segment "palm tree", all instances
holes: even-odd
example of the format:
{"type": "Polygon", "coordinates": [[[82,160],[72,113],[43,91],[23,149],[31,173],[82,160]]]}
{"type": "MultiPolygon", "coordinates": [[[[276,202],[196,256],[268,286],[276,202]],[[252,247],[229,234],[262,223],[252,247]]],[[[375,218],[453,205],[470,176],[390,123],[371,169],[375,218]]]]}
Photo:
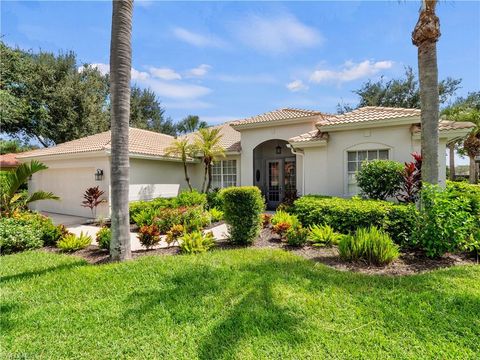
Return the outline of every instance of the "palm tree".
{"type": "Polygon", "coordinates": [[[7,173],[2,183],[0,199],[1,211],[1,215],[8,215],[21,208],[25,207],[32,202],[42,200],[59,200],[59,197],[54,195],[52,192],[37,191],[29,195],[25,192],[18,192],[20,186],[26,183],[30,176],[37,172],[48,169],[46,165],[34,160],[29,163],[24,163],[18,166],[15,171],[7,173]]]}
{"type": "Polygon", "coordinates": [[[181,139],[175,139],[172,143],[166,150],[166,155],[171,155],[180,156],[183,163],[185,179],[191,192],[193,190],[188,173],[187,164],[187,159],[193,155],[194,151],[194,146],[190,143],[186,137],[181,139]]]}
{"type": "Polygon", "coordinates": [[[212,169],[211,169],[213,162],[225,156],[225,150],[220,144],[222,137],[220,133],[220,128],[201,128],[195,135],[194,145],[196,150],[201,154],[204,165],[204,180],[202,186],[202,192],[207,192],[210,190],[212,179],[212,169]]]}
{"type": "Polygon", "coordinates": [[[423,0],[418,21],[412,34],[412,42],[418,49],[418,62],[420,86],[421,118],[421,150],[423,158],[422,175],[422,180],[432,184],[437,184],[439,179],[438,174],[438,149],[439,135],[438,131],[439,111],[439,98],[437,57],[436,44],[440,36],[440,29],[439,20],[435,13],[436,0],[423,0]]]}
{"type": "Polygon", "coordinates": [[[195,115],[188,115],[187,117],[180,121],[177,125],[177,129],[179,133],[184,134],[194,132],[202,128],[205,128],[209,125],[204,121],[200,121],[199,117],[195,115]]]}
{"type": "Polygon", "coordinates": [[[110,61],[111,119],[111,220],[112,237],[110,249],[111,260],[119,261],[131,258],[129,211],[129,147],[130,90],[131,72],[131,39],[133,4],[133,0],[113,1],[112,25],[111,38],[110,61]]]}

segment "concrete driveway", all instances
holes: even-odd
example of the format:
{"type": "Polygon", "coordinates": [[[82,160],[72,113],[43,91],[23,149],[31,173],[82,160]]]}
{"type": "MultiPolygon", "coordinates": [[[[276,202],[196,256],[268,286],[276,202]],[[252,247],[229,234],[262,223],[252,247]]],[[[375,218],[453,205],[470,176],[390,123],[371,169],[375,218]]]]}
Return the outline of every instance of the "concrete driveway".
{"type": "Polygon", "coordinates": [[[91,219],[88,218],[70,215],[61,214],[46,212],[42,212],[42,214],[50,218],[55,225],[59,225],[62,224],[67,227],[72,226],[76,226],[84,224],[91,219]]]}

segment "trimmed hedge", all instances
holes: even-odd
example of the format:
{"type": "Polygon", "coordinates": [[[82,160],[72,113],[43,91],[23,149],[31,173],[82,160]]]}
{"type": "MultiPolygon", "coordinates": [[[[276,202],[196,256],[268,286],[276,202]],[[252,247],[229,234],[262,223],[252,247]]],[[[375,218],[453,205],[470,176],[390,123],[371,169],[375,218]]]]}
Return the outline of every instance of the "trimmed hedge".
{"type": "Polygon", "coordinates": [[[247,186],[243,187],[231,187],[224,189],[220,192],[223,204],[224,218],[229,227],[230,233],[230,239],[233,243],[246,245],[252,243],[259,234],[261,229],[262,219],[261,215],[265,208],[263,198],[259,188],[252,186],[247,186]]]}
{"type": "Polygon", "coordinates": [[[418,212],[414,205],[402,205],[390,203],[385,201],[355,199],[331,198],[325,198],[314,196],[305,196],[295,201],[293,206],[289,211],[297,216],[302,224],[306,227],[317,225],[329,225],[336,231],[345,234],[353,233],[358,228],[367,228],[373,226],[382,229],[390,235],[394,242],[403,246],[407,246],[411,245],[412,236],[418,217],[418,212]]]}

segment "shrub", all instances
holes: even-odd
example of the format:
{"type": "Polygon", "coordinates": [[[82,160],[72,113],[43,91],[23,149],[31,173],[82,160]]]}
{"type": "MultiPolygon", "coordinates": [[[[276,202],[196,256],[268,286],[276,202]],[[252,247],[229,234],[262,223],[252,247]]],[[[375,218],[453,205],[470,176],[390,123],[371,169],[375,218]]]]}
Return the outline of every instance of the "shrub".
{"type": "Polygon", "coordinates": [[[173,199],[165,198],[156,198],[150,201],[137,201],[129,203],[130,222],[134,224],[134,217],[140,212],[144,210],[150,210],[155,212],[160,209],[166,208],[173,207],[173,199]]]}
{"type": "Polygon", "coordinates": [[[57,241],[69,232],[66,229],[62,224],[58,226],[54,225],[51,219],[41,214],[34,212],[18,212],[13,215],[13,217],[19,224],[28,225],[40,231],[40,237],[43,242],[43,245],[48,246],[55,246],[57,241]]]}
{"type": "Polygon", "coordinates": [[[397,200],[404,203],[415,203],[418,199],[419,193],[421,189],[422,185],[421,175],[422,161],[422,156],[417,153],[412,153],[413,161],[409,163],[405,163],[404,171],[403,169],[402,174],[402,181],[400,190],[397,196],[397,200]]]}
{"type": "Polygon", "coordinates": [[[185,230],[184,229],[183,225],[178,224],[171,227],[171,229],[167,232],[166,241],[169,247],[171,244],[177,241],[181,237],[185,230]]]}
{"type": "Polygon", "coordinates": [[[200,193],[194,190],[195,191],[185,191],[180,193],[176,198],[172,199],[172,203],[173,207],[187,207],[200,206],[205,209],[207,202],[207,198],[206,194],[200,193]]]}
{"type": "Polygon", "coordinates": [[[449,193],[452,198],[463,197],[468,199],[470,206],[472,214],[476,215],[480,215],[480,185],[458,182],[447,181],[446,189],[447,189],[449,193]]]}
{"type": "Polygon", "coordinates": [[[111,229],[107,227],[103,227],[97,232],[96,237],[96,242],[98,243],[99,247],[106,250],[110,249],[111,237],[112,237],[111,230],[111,229]]]}
{"type": "Polygon", "coordinates": [[[395,204],[384,201],[354,199],[328,198],[312,196],[304,196],[296,201],[293,207],[290,211],[297,216],[304,227],[315,225],[330,225],[334,230],[343,234],[347,234],[354,231],[360,227],[364,227],[375,226],[386,231],[397,244],[402,244],[409,243],[416,225],[418,213],[413,206],[395,204]]]}
{"type": "Polygon", "coordinates": [[[132,217],[134,223],[139,227],[141,227],[147,225],[152,225],[153,222],[156,217],[156,215],[159,210],[152,207],[147,207],[142,210],[138,212],[135,213],[132,217]]]}
{"type": "Polygon", "coordinates": [[[232,187],[221,190],[221,195],[223,203],[224,217],[229,227],[230,233],[230,239],[233,243],[240,244],[251,244],[259,234],[261,226],[261,215],[264,210],[264,204],[260,189],[253,187],[232,187]]]}
{"type": "Polygon", "coordinates": [[[79,236],[77,236],[74,234],[69,234],[62,238],[57,242],[57,247],[65,252],[71,252],[83,249],[89,246],[92,241],[91,237],[81,232],[79,236]]]}
{"type": "Polygon", "coordinates": [[[393,242],[388,234],[374,227],[367,228],[358,228],[354,235],[349,235],[343,236],[339,243],[339,251],[341,259],[348,261],[354,261],[363,260],[369,264],[373,264],[378,266],[387,264],[398,258],[399,254],[398,247],[393,242]]]}
{"type": "Polygon", "coordinates": [[[209,211],[210,216],[211,218],[211,222],[218,222],[222,220],[223,220],[224,215],[223,211],[219,210],[216,208],[211,208],[209,211]]]}
{"type": "Polygon", "coordinates": [[[82,207],[86,207],[90,209],[92,213],[92,217],[94,217],[95,219],[96,214],[96,210],[98,206],[99,205],[106,202],[106,199],[100,199],[100,198],[104,193],[104,191],[100,190],[98,185],[95,187],[91,187],[86,190],[83,196],[84,200],[81,204],[82,207]]]}
{"type": "Polygon", "coordinates": [[[453,197],[448,189],[443,190],[436,186],[424,183],[421,194],[421,200],[420,219],[415,233],[415,237],[418,243],[426,252],[427,256],[432,257],[437,257],[441,256],[447,252],[453,252],[461,250],[461,246],[469,239],[475,228],[478,223],[478,218],[472,214],[471,204],[468,198],[463,196],[453,197]]]}
{"type": "Polygon", "coordinates": [[[218,208],[216,209],[222,210],[223,202],[222,204],[222,199],[220,195],[220,188],[216,188],[211,190],[206,194],[207,200],[207,209],[218,208]]]}
{"type": "Polygon", "coordinates": [[[272,215],[263,213],[261,216],[262,222],[262,226],[265,228],[269,227],[271,223],[272,215]]]}
{"type": "Polygon", "coordinates": [[[203,207],[199,206],[193,206],[191,207],[166,208],[159,210],[157,216],[153,221],[154,224],[158,226],[160,233],[166,233],[172,226],[182,224],[187,232],[200,230],[209,224],[210,224],[211,218],[209,213],[203,210],[203,207]]]}
{"type": "Polygon", "coordinates": [[[201,234],[203,233],[199,231],[195,231],[190,233],[185,233],[182,237],[180,243],[180,248],[182,253],[189,254],[202,253],[207,251],[214,246],[214,237],[212,232],[208,232],[205,234],[201,234]]]}
{"type": "Polygon", "coordinates": [[[374,160],[372,161],[367,161],[363,163],[361,169],[357,172],[356,177],[357,183],[361,190],[362,194],[371,199],[384,200],[395,195],[401,186],[402,180],[402,172],[403,168],[401,164],[397,162],[389,160],[374,160]]]}
{"type": "Polygon", "coordinates": [[[309,228],[309,239],[313,244],[315,246],[326,246],[337,245],[341,239],[342,235],[334,231],[333,228],[328,225],[314,225],[309,228]]]}
{"type": "Polygon", "coordinates": [[[288,213],[282,210],[278,211],[272,216],[271,221],[272,225],[275,225],[281,223],[287,223],[291,225],[292,227],[296,227],[301,224],[300,223],[297,216],[288,213]]]}
{"type": "Polygon", "coordinates": [[[5,218],[0,218],[0,253],[5,255],[21,251],[34,249],[42,247],[44,244],[41,238],[42,233],[40,229],[28,223],[22,223],[13,218],[5,218]]]}
{"type": "Polygon", "coordinates": [[[272,228],[273,232],[283,238],[286,234],[292,227],[292,224],[289,222],[279,222],[272,226],[272,228]]]}
{"type": "Polygon", "coordinates": [[[158,226],[154,224],[155,225],[147,225],[143,226],[139,229],[138,238],[141,244],[148,249],[159,243],[161,238],[160,237],[160,232],[158,226]]]}
{"type": "Polygon", "coordinates": [[[293,246],[303,246],[307,243],[308,230],[300,226],[293,228],[292,226],[286,233],[286,241],[288,245],[293,246]]]}

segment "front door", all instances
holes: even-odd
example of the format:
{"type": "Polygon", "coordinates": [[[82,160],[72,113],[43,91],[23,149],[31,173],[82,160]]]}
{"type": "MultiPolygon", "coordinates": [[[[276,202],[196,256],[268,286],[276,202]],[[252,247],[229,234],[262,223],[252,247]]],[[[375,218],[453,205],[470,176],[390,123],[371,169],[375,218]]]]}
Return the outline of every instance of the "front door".
{"type": "Polygon", "coordinates": [[[283,171],[282,166],[283,160],[279,159],[277,160],[267,160],[266,165],[267,165],[266,178],[266,193],[267,207],[270,209],[274,209],[280,204],[283,199],[283,188],[281,180],[283,176],[283,171]]]}

